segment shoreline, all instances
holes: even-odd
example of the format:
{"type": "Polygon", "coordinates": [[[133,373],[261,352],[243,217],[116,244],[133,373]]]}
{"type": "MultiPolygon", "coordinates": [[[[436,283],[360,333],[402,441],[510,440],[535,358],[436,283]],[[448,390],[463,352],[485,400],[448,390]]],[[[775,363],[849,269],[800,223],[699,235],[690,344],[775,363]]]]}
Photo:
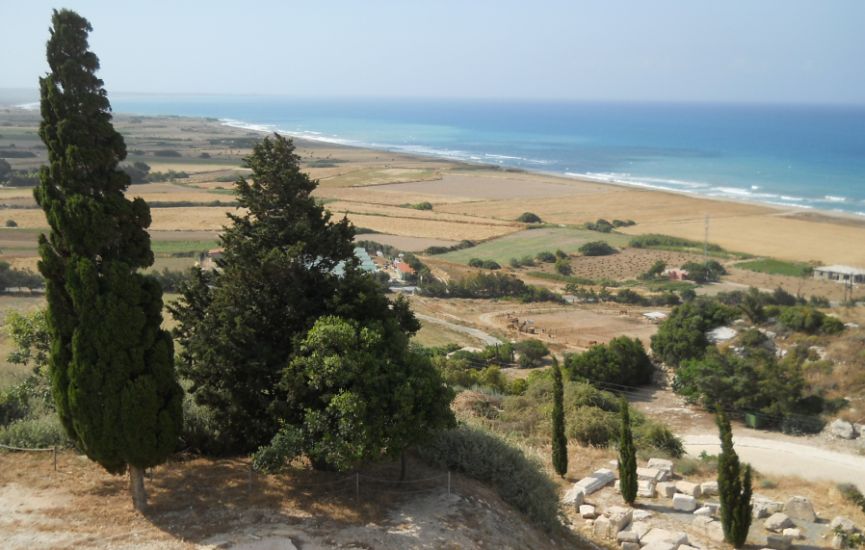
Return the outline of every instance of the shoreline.
{"type": "MultiPolygon", "coordinates": [[[[633,190],[639,190],[687,197],[698,200],[715,201],[725,203],[761,207],[781,215],[821,222],[839,221],[846,225],[865,227],[865,212],[853,212],[837,210],[829,210],[808,205],[788,204],[742,198],[713,196],[685,189],[669,188],[635,180],[630,181],[589,174],[535,170],[529,168],[508,166],[481,159],[468,160],[435,153],[432,148],[426,148],[431,152],[415,151],[407,151],[385,146],[378,148],[373,144],[361,143],[346,139],[314,136],[308,134],[317,132],[298,133],[282,130],[271,124],[254,124],[228,118],[220,118],[215,122],[204,117],[193,117],[177,115],[181,118],[186,118],[239,130],[252,131],[264,134],[275,133],[286,136],[298,141],[324,145],[332,147],[343,147],[372,152],[383,152],[405,156],[439,160],[475,168],[479,167],[506,172],[555,178],[567,182],[606,185],[633,190]]],[[[119,113],[127,116],[148,116],[119,113]]],[[[502,155],[491,155],[496,158],[502,155]]]]}

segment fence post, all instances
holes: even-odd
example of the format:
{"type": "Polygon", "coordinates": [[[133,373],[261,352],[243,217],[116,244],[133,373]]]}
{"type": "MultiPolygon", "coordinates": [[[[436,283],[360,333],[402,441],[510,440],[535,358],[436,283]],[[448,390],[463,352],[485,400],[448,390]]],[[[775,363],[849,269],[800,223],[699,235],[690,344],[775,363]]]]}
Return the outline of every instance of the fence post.
{"type": "Polygon", "coordinates": [[[356,503],[359,502],[359,474],[360,473],[356,472],[355,479],[355,497],[356,503]]]}
{"type": "Polygon", "coordinates": [[[56,473],[57,469],[57,447],[56,444],[53,448],[53,462],[54,470],[56,473]]]}
{"type": "Polygon", "coordinates": [[[447,493],[449,497],[451,494],[451,473],[452,472],[448,471],[447,478],[447,493]]]}

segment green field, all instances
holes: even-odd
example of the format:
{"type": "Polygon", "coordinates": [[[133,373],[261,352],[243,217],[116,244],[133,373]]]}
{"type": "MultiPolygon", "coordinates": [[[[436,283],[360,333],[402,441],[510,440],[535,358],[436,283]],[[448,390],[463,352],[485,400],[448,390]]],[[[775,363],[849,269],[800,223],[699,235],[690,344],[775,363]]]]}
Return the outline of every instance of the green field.
{"type": "Polygon", "coordinates": [[[758,259],[735,264],[735,267],[757,272],[775,275],[781,275],[795,277],[803,277],[808,276],[812,273],[812,268],[809,264],[800,262],[793,262],[771,259],[758,259]]]}
{"type": "Polygon", "coordinates": [[[218,242],[209,240],[203,241],[200,240],[178,241],[152,241],[152,249],[155,255],[160,256],[169,256],[173,254],[193,252],[200,252],[209,250],[218,247],[218,242]]]}
{"type": "Polygon", "coordinates": [[[524,256],[533,256],[543,251],[555,252],[558,248],[568,253],[577,253],[580,246],[590,241],[604,241],[616,247],[625,247],[631,237],[614,233],[602,233],[588,230],[569,228],[544,228],[526,230],[511,234],[482,243],[474,247],[450,252],[436,257],[452,262],[466,264],[474,257],[486,260],[492,259],[505,266],[511,258],[520,258],[524,256]]]}

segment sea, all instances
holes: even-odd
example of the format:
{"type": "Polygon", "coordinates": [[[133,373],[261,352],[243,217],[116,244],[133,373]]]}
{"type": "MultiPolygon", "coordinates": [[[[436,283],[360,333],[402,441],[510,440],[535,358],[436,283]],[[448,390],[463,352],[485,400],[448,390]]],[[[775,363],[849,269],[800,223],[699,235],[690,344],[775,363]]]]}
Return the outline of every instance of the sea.
{"type": "Polygon", "coordinates": [[[293,99],[277,97],[112,95],[113,109],[118,112],[146,115],[183,115],[215,118],[227,125],[265,132],[278,132],[313,140],[478,163],[717,198],[756,202],[793,208],[832,211],[865,217],[865,106],[801,105],[460,100],[293,99]]]}

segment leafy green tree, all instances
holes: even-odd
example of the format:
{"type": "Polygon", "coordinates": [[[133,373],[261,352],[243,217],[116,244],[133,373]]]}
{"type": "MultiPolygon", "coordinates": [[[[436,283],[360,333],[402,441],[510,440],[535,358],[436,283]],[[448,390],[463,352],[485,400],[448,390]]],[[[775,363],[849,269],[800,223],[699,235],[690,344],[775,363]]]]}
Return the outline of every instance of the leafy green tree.
{"type": "Polygon", "coordinates": [[[552,462],[556,473],[562,477],[567,473],[568,463],[567,440],[565,433],[564,404],[563,405],[564,394],[562,376],[558,361],[554,359],[552,367],[553,383],[552,440],[552,462]]]}
{"type": "Polygon", "coordinates": [[[621,493],[626,503],[632,506],[636,499],[638,486],[636,452],[631,428],[630,413],[628,403],[623,397],[620,403],[621,427],[619,442],[619,448],[618,465],[621,493]]]}
{"type": "Polygon", "coordinates": [[[3,183],[7,181],[9,177],[12,173],[12,169],[10,164],[4,159],[0,158],[0,183],[3,183]]]}
{"type": "Polygon", "coordinates": [[[681,266],[682,270],[687,271],[688,274],[686,278],[700,284],[711,282],[715,282],[719,280],[721,275],[725,275],[727,273],[725,268],[718,262],[714,260],[710,260],[704,263],[692,262],[688,262],[681,266]]]}
{"type": "Polygon", "coordinates": [[[5,323],[6,330],[13,343],[14,347],[7,359],[10,363],[23,365],[31,367],[34,372],[47,374],[46,369],[49,362],[51,347],[51,339],[46,310],[40,309],[29,313],[11,312],[6,316],[5,323]]]}
{"type": "Polygon", "coordinates": [[[15,288],[41,288],[44,284],[44,279],[38,274],[34,273],[29,270],[21,270],[13,268],[7,261],[0,261],[0,292],[15,288]]]}
{"type": "Polygon", "coordinates": [[[585,379],[592,383],[601,384],[607,383],[631,385],[644,385],[650,383],[654,372],[654,366],[639,339],[632,339],[625,336],[613,338],[608,344],[597,344],[581,354],[568,354],[565,358],[565,364],[572,379],[585,379]]]}
{"type": "Polygon", "coordinates": [[[515,343],[514,348],[519,354],[518,364],[522,368],[532,368],[541,366],[543,362],[543,358],[549,355],[549,349],[542,341],[535,339],[529,339],[515,343]]]}
{"type": "Polygon", "coordinates": [[[180,429],[182,391],[175,378],[171,336],[161,329],[162,292],[157,281],[138,272],[154,262],[148,232],[150,213],[147,204],[140,198],[130,201],[124,195],[130,180],[117,166],[126,156],[125,140],[113,129],[109,102],[101,80],[95,74],[99,67],[98,57],[88,49],[89,22],[74,12],[65,10],[53,11],[51,35],[46,48],[50,73],[40,80],[42,120],[39,133],[48,150],[48,165],[42,168],[35,198],[46,214],[51,232],[39,237],[40,270],[47,280],[48,323],[52,341],[50,359],[53,393],[61,422],[78,448],[113,474],[120,474],[129,468],[133,503],[139,511],[147,505],[143,481],[143,470],[163,462],[174,450],[180,429]]]}
{"type": "Polygon", "coordinates": [[[667,264],[662,260],[656,260],[653,264],[645,273],[641,274],[638,278],[642,280],[653,280],[659,278],[667,268],[667,264]]]}
{"type": "Polygon", "coordinates": [[[281,375],[297,344],[320,316],[328,313],[327,303],[337,295],[340,282],[333,270],[342,262],[353,265],[352,242],[354,230],[346,219],[333,223],[330,214],[310,195],[318,183],[300,171],[300,160],[291,141],[276,134],[257,143],[243,165],[252,170],[251,178],[239,178],[234,186],[241,214],[229,215],[232,223],[219,238],[225,250],[214,273],[192,272],[189,280],[181,284],[181,299],[169,308],[178,322],[175,335],[181,345],[179,372],[192,382],[190,390],[198,404],[210,408],[223,439],[219,447],[247,453],[269,442],[279,428],[278,417],[273,409],[285,396],[278,386],[281,375]]]}
{"type": "Polygon", "coordinates": [[[706,332],[723,325],[735,318],[735,312],[731,309],[714,300],[706,298],[698,298],[686,302],[674,308],[670,316],[659,326],[659,330],[651,339],[651,346],[655,357],[666,363],[675,367],[684,360],[703,357],[709,344],[706,332]]]}
{"type": "Polygon", "coordinates": [[[718,484],[720,500],[721,519],[725,540],[736,548],[740,548],[745,544],[752,520],[752,506],[751,501],[752,489],[750,465],[746,464],[743,472],[740,464],[739,459],[733,447],[732,436],[732,431],[729,420],[723,411],[719,411],[715,420],[719,428],[721,443],[721,451],[718,464],[718,484]]]}
{"type": "Polygon", "coordinates": [[[536,223],[540,223],[542,222],[541,218],[537,215],[533,213],[529,212],[525,212],[516,219],[520,222],[532,224],[536,223]]]}
{"type": "MultiPolygon", "coordinates": [[[[287,393],[282,415],[284,423],[271,447],[283,447],[283,462],[301,454],[306,455],[317,468],[345,470],[365,460],[375,459],[385,455],[396,456],[409,446],[424,440],[438,430],[455,425],[449,405],[453,393],[441,383],[441,378],[426,356],[409,350],[406,338],[387,338],[399,330],[385,328],[380,321],[366,324],[326,315],[318,320],[302,342],[299,352],[283,371],[280,385],[287,393]]],[[[276,461],[270,448],[258,453],[265,456],[271,468],[276,461]]]]}

